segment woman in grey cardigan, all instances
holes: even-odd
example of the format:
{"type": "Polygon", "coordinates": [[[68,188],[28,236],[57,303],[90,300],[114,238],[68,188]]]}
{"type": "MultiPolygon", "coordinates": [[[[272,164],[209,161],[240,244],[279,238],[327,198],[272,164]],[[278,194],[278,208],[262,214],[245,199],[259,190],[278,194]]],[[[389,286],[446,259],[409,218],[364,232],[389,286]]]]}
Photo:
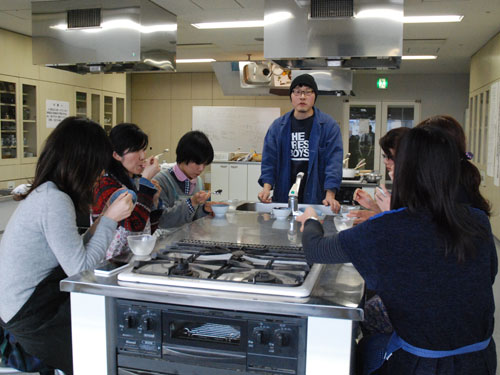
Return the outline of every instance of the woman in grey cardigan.
{"type": "MultiPolygon", "coordinates": [[[[49,136],[39,158],[33,183],[13,214],[8,223],[0,245],[0,325],[5,331],[5,336],[0,336],[0,347],[3,357],[9,357],[9,347],[14,336],[17,343],[11,350],[29,354],[26,358],[38,358],[44,367],[62,369],[67,375],[72,374],[71,326],[69,294],[59,291],[59,280],[93,268],[104,260],[107,249],[114,235],[118,222],[129,216],[133,208],[132,198],[129,193],[122,194],[108,207],[94,224],[83,236],[79,235],[76,220],[76,211],[90,213],[93,186],[107,165],[112,151],[104,129],[92,120],[69,117],[62,121],[49,136]]],[[[22,368],[23,371],[38,371],[38,368],[22,368]]],[[[17,364],[25,366],[24,361],[17,364]]]]}
{"type": "Polygon", "coordinates": [[[206,135],[202,132],[198,131],[190,131],[182,136],[176,148],[176,163],[173,167],[161,171],[152,179],[159,183],[162,190],[160,197],[164,204],[165,208],[159,222],[159,228],[170,228],[177,227],[207,215],[212,212],[209,201],[210,193],[203,190],[203,182],[200,176],[206,167],[213,161],[214,153],[212,146],[206,135]]]}

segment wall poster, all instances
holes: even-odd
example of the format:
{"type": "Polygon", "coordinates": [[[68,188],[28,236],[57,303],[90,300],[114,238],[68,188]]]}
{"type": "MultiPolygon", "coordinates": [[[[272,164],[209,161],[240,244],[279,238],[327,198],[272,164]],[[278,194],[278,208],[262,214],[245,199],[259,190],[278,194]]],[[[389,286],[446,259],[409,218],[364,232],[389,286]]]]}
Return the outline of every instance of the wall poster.
{"type": "Polygon", "coordinates": [[[50,100],[46,100],[46,128],[54,128],[64,119],[70,115],[69,106],[69,102],[61,101],[50,100]]]}

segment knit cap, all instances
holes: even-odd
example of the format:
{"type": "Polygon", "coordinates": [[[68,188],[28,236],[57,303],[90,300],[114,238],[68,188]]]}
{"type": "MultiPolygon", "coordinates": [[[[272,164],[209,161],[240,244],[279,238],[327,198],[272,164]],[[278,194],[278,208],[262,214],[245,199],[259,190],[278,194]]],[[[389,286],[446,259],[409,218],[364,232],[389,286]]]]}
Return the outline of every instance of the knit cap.
{"type": "Polygon", "coordinates": [[[291,84],[290,87],[289,95],[291,95],[293,90],[296,86],[307,86],[314,90],[315,96],[316,99],[318,95],[318,90],[317,85],[313,77],[309,74],[301,74],[294,79],[291,84]]]}

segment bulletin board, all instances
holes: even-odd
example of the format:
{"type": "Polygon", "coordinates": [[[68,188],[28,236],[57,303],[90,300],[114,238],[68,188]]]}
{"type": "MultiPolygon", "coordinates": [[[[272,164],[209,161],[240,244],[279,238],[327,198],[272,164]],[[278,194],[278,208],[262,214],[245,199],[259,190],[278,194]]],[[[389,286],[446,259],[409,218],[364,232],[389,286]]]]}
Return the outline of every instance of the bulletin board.
{"type": "Polygon", "coordinates": [[[224,151],[231,152],[238,151],[247,152],[254,150],[257,152],[262,152],[264,138],[268,129],[274,120],[280,116],[280,108],[269,107],[242,107],[220,106],[193,106],[192,129],[202,131],[207,135],[215,151],[224,151]]]}

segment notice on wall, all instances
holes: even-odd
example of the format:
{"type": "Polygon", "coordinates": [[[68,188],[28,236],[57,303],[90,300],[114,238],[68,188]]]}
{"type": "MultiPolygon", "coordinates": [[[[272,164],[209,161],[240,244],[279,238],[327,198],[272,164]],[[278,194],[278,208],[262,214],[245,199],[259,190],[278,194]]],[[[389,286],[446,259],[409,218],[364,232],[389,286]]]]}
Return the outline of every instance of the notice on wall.
{"type": "Polygon", "coordinates": [[[46,100],[46,128],[54,128],[63,120],[70,115],[69,108],[69,102],[61,101],[50,100],[46,100]]]}

